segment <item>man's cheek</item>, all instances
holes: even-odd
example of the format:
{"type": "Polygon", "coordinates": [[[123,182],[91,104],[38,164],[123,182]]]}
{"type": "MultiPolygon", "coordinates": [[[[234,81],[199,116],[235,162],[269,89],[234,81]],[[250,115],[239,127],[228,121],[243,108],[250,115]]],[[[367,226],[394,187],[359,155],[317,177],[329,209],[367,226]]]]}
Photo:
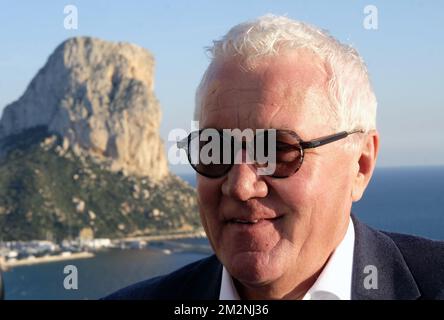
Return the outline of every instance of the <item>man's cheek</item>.
{"type": "Polygon", "coordinates": [[[199,209],[202,210],[208,210],[215,206],[215,195],[210,192],[206,191],[202,191],[198,190],[198,194],[197,198],[198,198],[199,209]]]}
{"type": "Polygon", "coordinates": [[[276,191],[283,203],[287,205],[290,209],[297,209],[303,207],[307,205],[311,202],[317,199],[322,192],[321,188],[316,186],[309,182],[301,180],[295,180],[290,183],[280,186],[276,191]]]}
{"type": "Polygon", "coordinates": [[[203,184],[198,186],[197,193],[198,206],[201,217],[202,222],[211,223],[211,220],[215,219],[218,214],[218,205],[220,201],[220,193],[214,187],[207,184],[203,184]]]}

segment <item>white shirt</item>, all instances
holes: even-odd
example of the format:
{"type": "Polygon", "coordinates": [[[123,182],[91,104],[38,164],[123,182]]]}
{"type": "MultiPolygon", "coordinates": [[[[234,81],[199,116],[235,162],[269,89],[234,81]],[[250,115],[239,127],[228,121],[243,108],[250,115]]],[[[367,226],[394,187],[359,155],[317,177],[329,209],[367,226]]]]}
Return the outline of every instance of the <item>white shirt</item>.
{"type": "MultiPolygon", "coordinates": [[[[351,288],[354,246],[355,236],[353,223],[350,219],[346,233],[342,241],[334,251],[321,273],[313,285],[306,293],[303,300],[351,300],[351,288]]],[[[221,286],[219,300],[241,300],[234,285],[232,278],[224,266],[223,268],[221,286]]]]}

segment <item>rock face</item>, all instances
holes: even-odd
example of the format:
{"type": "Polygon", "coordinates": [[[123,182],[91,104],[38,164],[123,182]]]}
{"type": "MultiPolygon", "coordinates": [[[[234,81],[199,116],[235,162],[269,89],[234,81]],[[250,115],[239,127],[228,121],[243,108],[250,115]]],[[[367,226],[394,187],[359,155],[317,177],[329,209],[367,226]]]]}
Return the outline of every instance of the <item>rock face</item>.
{"type": "Polygon", "coordinates": [[[0,121],[0,139],[19,133],[31,128],[46,126],[48,130],[62,137],[64,150],[70,149],[77,155],[88,155],[106,165],[113,171],[121,171],[129,175],[146,176],[158,180],[169,174],[163,144],[158,134],[161,114],[159,104],[153,92],[153,82],[154,60],[152,55],[143,48],[127,43],[113,43],[87,37],[71,38],[62,43],[49,58],[45,65],[34,78],[19,100],[7,106],[0,121]]]}

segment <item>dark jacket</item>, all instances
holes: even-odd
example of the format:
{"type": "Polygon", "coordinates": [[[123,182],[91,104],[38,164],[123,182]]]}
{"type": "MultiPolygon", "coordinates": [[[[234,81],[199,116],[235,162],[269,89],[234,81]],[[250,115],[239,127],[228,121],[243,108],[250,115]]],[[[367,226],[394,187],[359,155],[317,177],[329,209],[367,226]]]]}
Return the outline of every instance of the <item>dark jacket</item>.
{"type": "MultiPolygon", "coordinates": [[[[352,215],[355,231],[355,242],[353,264],[351,299],[356,300],[381,299],[411,300],[416,299],[444,299],[444,242],[431,240],[413,236],[400,234],[376,231],[362,223],[352,215]],[[370,272],[365,267],[369,265],[376,267],[378,282],[377,289],[366,289],[365,281],[370,272]]],[[[170,274],[143,281],[118,291],[106,297],[104,299],[180,299],[217,300],[219,296],[221,283],[222,267],[216,256],[212,256],[190,264],[170,274]]]]}

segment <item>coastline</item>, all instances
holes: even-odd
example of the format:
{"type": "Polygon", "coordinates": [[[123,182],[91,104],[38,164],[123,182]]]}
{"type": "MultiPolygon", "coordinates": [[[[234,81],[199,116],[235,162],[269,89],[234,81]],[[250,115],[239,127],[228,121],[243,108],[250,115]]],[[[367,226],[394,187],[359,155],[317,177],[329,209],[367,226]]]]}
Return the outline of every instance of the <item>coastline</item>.
{"type": "Polygon", "coordinates": [[[11,259],[7,260],[2,256],[0,256],[0,270],[6,272],[15,267],[56,262],[60,261],[92,258],[96,255],[93,253],[105,249],[110,249],[115,248],[123,250],[145,246],[151,242],[164,241],[192,238],[205,238],[206,235],[203,229],[200,229],[195,231],[171,233],[145,236],[136,236],[113,239],[110,241],[112,246],[95,248],[86,251],[74,252],[67,251],[56,255],[48,255],[40,257],[34,257],[34,256],[21,259],[11,259]]]}
{"type": "Polygon", "coordinates": [[[200,230],[186,232],[168,233],[155,235],[141,236],[135,236],[115,239],[111,241],[119,242],[132,241],[157,241],[170,240],[190,238],[202,238],[206,237],[205,231],[202,229],[198,229],[200,230]]]}
{"type": "Polygon", "coordinates": [[[4,261],[3,257],[0,257],[0,269],[3,271],[8,271],[14,267],[25,266],[47,263],[69,260],[84,259],[91,258],[95,256],[93,252],[77,252],[73,253],[69,252],[69,254],[65,253],[62,253],[58,255],[38,257],[26,258],[24,259],[4,261]]]}

